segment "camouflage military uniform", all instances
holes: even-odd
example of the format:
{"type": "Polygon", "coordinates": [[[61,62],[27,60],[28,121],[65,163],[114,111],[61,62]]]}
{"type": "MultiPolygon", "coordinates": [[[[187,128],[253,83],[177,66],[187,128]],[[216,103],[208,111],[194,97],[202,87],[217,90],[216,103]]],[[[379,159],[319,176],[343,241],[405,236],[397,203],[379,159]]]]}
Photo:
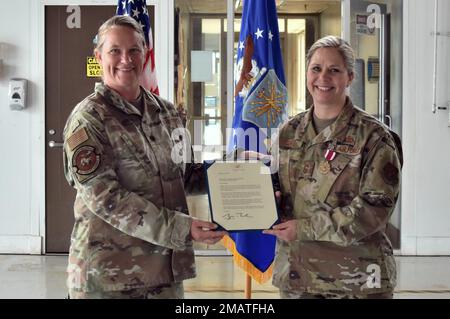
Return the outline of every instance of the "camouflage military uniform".
{"type": "Polygon", "coordinates": [[[169,284],[165,284],[153,287],[138,288],[126,290],[110,291],[97,290],[90,292],[79,291],[71,289],[69,293],[69,298],[72,299],[175,299],[183,299],[184,295],[183,282],[173,282],[169,284]]]}
{"type": "Polygon", "coordinates": [[[174,145],[184,137],[178,134],[176,128],[182,127],[178,114],[171,104],[144,91],[143,113],[123,99],[115,92],[103,84],[97,84],[95,92],[75,107],[67,122],[64,132],[64,165],[66,178],[77,191],[74,207],[75,223],[71,237],[68,270],[68,288],[73,292],[95,293],[99,291],[128,291],[153,287],[157,288],[195,276],[194,256],[190,234],[191,218],[188,213],[183,183],[184,162],[172,162],[171,155],[174,145]]]}
{"type": "Polygon", "coordinates": [[[396,284],[396,268],[391,243],[384,232],[398,197],[399,192],[402,151],[398,136],[367,113],[353,106],[348,97],[346,104],[336,121],[316,135],[312,122],[313,107],[290,120],[280,129],[279,144],[279,157],[274,160],[279,163],[279,175],[283,197],[282,206],[286,218],[298,219],[297,240],[290,243],[278,240],[273,280],[274,285],[280,288],[282,296],[307,294],[350,298],[384,294],[390,295],[396,284]]]}

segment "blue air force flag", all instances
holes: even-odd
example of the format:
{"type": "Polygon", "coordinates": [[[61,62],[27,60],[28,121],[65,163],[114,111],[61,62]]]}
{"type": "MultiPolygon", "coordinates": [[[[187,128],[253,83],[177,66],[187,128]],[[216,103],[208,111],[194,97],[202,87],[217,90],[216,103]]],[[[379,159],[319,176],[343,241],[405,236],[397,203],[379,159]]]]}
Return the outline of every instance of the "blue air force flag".
{"type": "MultiPolygon", "coordinates": [[[[233,122],[233,131],[228,147],[229,151],[234,148],[256,151],[263,153],[267,152],[267,143],[274,128],[278,128],[287,118],[287,94],[281,52],[275,0],[245,0],[244,4],[238,49],[235,82],[235,112],[233,122]]],[[[233,254],[235,262],[254,279],[261,284],[271,278],[274,257],[276,240],[274,236],[264,234],[260,231],[233,232],[223,238],[223,243],[233,254]]]]}
{"type": "Polygon", "coordinates": [[[271,129],[279,127],[287,118],[287,93],[281,53],[275,0],[245,0],[244,4],[238,49],[235,82],[235,114],[233,122],[232,146],[239,148],[266,153],[265,139],[270,137],[271,129]],[[256,130],[257,141],[246,141],[244,137],[253,138],[252,134],[242,134],[248,129],[256,130]]]}

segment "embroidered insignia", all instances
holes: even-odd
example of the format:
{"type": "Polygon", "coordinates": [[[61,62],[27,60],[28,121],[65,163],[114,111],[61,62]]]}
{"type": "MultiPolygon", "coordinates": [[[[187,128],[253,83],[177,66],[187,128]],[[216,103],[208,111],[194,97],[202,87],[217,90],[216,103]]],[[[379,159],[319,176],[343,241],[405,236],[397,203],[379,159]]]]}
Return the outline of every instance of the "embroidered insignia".
{"type": "Polygon", "coordinates": [[[313,161],[306,161],[303,167],[303,175],[306,176],[312,176],[314,170],[315,162],[313,161]]]}
{"type": "Polygon", "coordinates": [[[355,141],[353,137],[351,136],[346,136],[344,142],[346,144],[350,145],[354,145],[355,141]]]}
{"type": "Polygon", "coordinates": [[[99,167],[100,161],[100,155],[96,154],[93,146],[86,145],[82,146],[76,150],[72,158],[72,166],[75,173],[81,175],[88,175],[92,173],[99,167]]]}
{"type": "Polygon", "coordinates": [[[399,171],[397,167],[391,163],[389,161],[383,168],[382,172],[382,176],[385,182],[389,185],[394,186],[398,184],[399,182],[399,171]]]}
{"type": "Polygon", "coordinates": [[[72,150],[84,142],[88,140],[88,136],[86,132],[85,128],[81,128],[74,133],[68,138],[67,142],[70,150],[72,150]]]}
{"type": "Polygon", "coordinates": [[[356,146],[353,147],[348,150],[349,155],[350,154],[359,154],[361,152],[361,148],[356,146]]]}
{"type": "Polygon", "coordinates": [[[295,140],[293,139],[280,139],[279,143],[280,147],[288,148],[292,148],[294,146],[295,142],[295,140]]]}
{"type": "Polygon", "coordinates": [[[336,151],[340,153],[348,153],[349,149],[349,146],[347,145],[339,145],[336,147],[336,151]]]}
{"type": "Polygon", "coordinates": [[[287,90],[283,83],[279,79],[274,70],[270,69],[264,76],[264,77],[244,101],[243,108],[242,119],[252,123],[262,128],[268,128],[277,127],[287,119],[285,109],[287,106],[287,90]]]}

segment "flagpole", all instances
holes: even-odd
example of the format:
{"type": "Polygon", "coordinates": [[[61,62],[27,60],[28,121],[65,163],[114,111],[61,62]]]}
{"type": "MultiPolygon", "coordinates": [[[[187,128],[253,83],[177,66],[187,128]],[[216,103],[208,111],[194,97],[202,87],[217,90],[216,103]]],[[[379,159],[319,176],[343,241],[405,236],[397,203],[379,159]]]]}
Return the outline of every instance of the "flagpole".
{"type": "Polygon", "coordinates": [[[246,278],[245,295],[245,299],[251,299],[251,294],[252,290],[251,286],[252,282],[252,279],[250,275],[246,273],[246,278]]]}

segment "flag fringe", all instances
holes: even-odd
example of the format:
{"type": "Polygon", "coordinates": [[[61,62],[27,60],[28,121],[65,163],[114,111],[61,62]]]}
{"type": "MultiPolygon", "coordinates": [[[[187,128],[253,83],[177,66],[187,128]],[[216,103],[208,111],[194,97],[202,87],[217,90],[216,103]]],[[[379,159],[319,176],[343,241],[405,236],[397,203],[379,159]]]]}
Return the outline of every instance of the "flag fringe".
{"type": "Polygon", "coordinates": [[[228,236],[224,236],[222,240],[222,244],[233,254],[233,258],[235,263],[248,274],[256,281],[260,284],[263,284],[271,278],[273,271],[273,262],[270,266],[265,272],[261,271],[253,265],[250,261],[240,254],[236,248],[235,242],[228,236]]]}

